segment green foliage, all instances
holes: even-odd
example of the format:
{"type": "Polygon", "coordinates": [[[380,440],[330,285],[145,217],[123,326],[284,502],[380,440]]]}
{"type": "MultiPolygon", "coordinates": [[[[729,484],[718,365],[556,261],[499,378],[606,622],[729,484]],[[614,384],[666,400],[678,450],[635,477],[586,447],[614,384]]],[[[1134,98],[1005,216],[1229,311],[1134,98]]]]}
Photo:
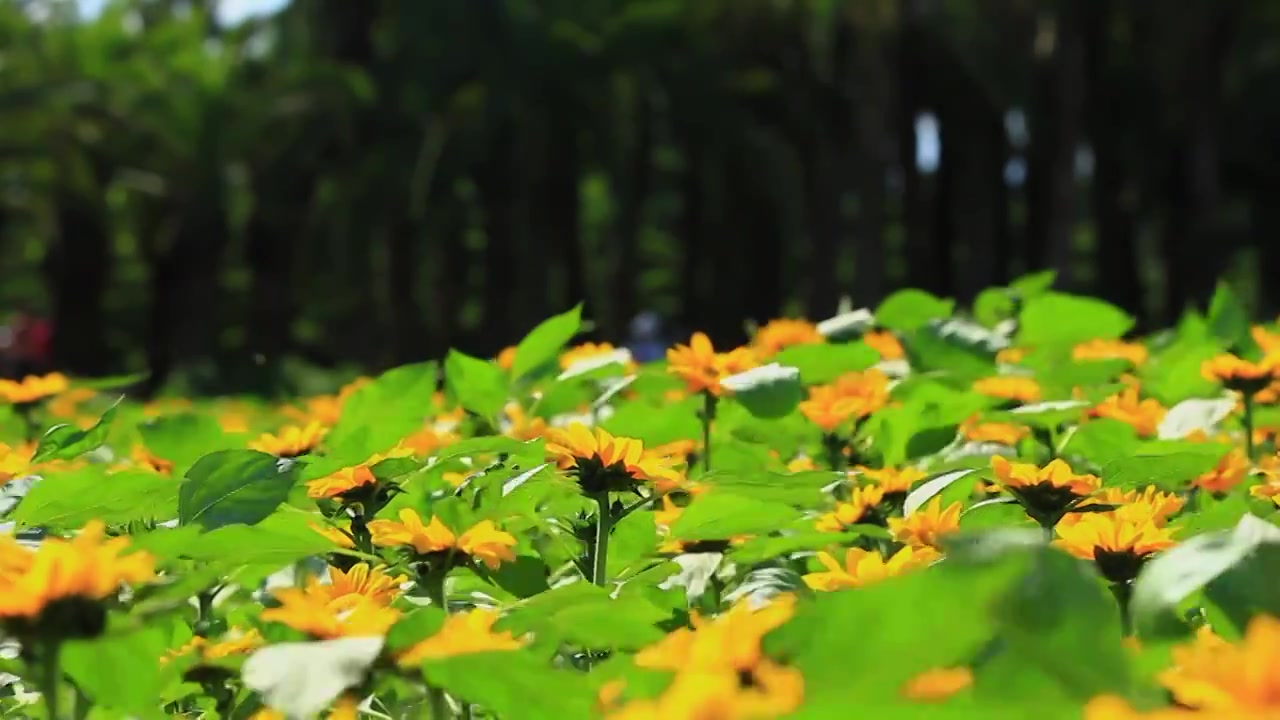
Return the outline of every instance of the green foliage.
{"type": "Polygon", "coordinates": [[[116,406],[112,405],[92,427],[86,430],[81,430],[69,425],[56,425],[48,430],[41,438],[32,459],[33,463],[49,460],[67,460],[76,458],[99,447],[105,442],[116,413],[116,406]]]}
{"type": "Polygon", "coordinates": [[[1019,316],[1019,329],[1016,340],[1018,345],[1031,347],[1075,344],[1094,338],[1112,339],[1121,337],[1133,327],[1134,321],[1127,313],[1101,300],[1055,292],[1039,294],[1027,301],[1019,316]]]}
{"type": "Polygon", "coordinates": [[[520,379],[555,359],[558,353],[580,330],[582,306],[580,303],[568,312],[552,317],[540,324],[521,340],[517,346],[511,373],[513,378],[520,379]]]}
{"type": "Polygon", "coordinates": [[[226,450],[212,453],[200,459],[188,472],[178,489],[178,519],[182,525],[196,525],[206,530],[213,530],[233,524],[253,525],[269,517],[288,496],[297,478],[297,463],[252,450],[226,450]]]}

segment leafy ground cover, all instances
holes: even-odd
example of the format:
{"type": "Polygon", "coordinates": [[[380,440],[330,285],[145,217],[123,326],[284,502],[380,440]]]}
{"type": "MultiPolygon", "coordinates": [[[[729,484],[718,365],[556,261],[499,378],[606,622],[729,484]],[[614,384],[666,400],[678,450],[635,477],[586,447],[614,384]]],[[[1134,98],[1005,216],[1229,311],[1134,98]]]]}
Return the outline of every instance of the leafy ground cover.
{"type": "Polygon", "coordinates": [[[1137,338],[1126,314],[1098,300],[1054,292],[1046,275],[985,292],[970,310],[912,289],[820,323],[780,319],[753,330],[749,346],[717,349],[700,333],[668,350],[666,361],[641,365],[608,344],[575,343],[583,328],[580,307],[546,321],[493,360],[453,352],[441,362],[403,366],[324,395],[273,403],[241,399],[133,403],[111,391],[121,380],[70,379],[57,374],[0,382],[5,440],[0,456],[10,534],[0,537],[0,622],[8,639],[2,709],[19,717],[829,718],[998,718],[1275,717],[1280,710],[1280,531],[1274,526],[1280,489],[1280,331],[1253,324],[1225,286],[1206,313],[1189,312],[1176,328],[1137,338]]]}

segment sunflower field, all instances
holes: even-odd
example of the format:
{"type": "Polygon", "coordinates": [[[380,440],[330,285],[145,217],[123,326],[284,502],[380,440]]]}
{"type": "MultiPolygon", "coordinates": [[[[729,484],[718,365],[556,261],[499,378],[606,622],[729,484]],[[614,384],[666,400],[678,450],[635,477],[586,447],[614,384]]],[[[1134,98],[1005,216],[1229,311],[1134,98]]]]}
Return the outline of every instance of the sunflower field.
{"type": "Polygon", "coordinates": [[[0,381],[0,474],[7,531],[0,538],[1,709],[12,718],[699,718],[1274,718],[1280,715],[1280,459],[1280,330],[1252,322],[1231,289],[1221,286],[1206,312],[1189,311],[1177,327],[1137,338],[1129,315],[1099,300],[1053,291],[1050,276],[1039,274],[982,294],[970,309],[913,289],[821,322],[782,318],[751,329],[748,345],[718,349],[700,332],[672,346],[663,361],[637,364],[626,349],[588,342],[581,306],[546,320],[494,359],[452,352],[441,361],[402,366],[324,394],[277,403],[245,398],[130,400],[127,378],[69,378],[59,373],[0,381]]]}

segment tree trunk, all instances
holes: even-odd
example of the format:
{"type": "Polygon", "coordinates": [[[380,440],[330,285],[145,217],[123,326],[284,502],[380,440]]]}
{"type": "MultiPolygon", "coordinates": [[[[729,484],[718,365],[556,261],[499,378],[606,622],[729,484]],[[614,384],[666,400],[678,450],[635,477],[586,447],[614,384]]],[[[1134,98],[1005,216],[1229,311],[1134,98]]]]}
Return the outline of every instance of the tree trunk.
{"type": "Polygon", "coordinates": [[[47,269],[51,282],[52,320],[52,361],[57,368],[75,375],[91,376],[104,374],[113,368],[106,338],[107,326],[103,310],[111,260],[111,237],[106,209],[98,198],[89,199],[73,188],[59,187],[54,200],[58,236],[47,260],[47,269]]]}

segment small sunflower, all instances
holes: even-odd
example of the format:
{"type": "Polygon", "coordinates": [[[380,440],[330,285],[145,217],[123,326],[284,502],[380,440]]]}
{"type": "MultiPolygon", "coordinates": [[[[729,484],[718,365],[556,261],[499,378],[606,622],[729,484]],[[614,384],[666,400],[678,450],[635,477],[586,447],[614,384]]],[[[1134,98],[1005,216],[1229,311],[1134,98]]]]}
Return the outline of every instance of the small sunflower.
{"type": "Polygon", "coordinates": [[[419,556],[459,553],[479,560],[492,569],[496,569],[503,561],[514,561],[515,536],[498,529],[492,521],[484,520],[459,535],[433,515],[429,524],[424,524],[417,512],[410,508],[402,508],[399,513],[400,521],[376,520],[369,522],[368,527],[374,544],[382,547],[397,546],[411,547],[419,556]]]}
{"type": "Polygon", "coordinates": [[[907,545],[937,547],[939,537],[959,531],[962,506],[961,502],[954,502],[943,509],[941,497],[935,496],[929,503],[904,518],[888,518],[888,527],[895,540],[907,545]]]}
{"type": "Polygon", "coordinates": [[[1152,398],[1140,399],[1138,389],[1129,387],[1114,395],[1110,396],[1087,412],[1090,417],[1109,418],[1121,421],[1133,427],[1139,436],[1150,437],[1157,434],[1159,426],[1168,411],[1159,401],[1152,398]]]}
{"type": "Polygon", "coordinates": [[[900,549],[887,560],[879,552],[856,548],[846,550],[843,564],[828,552],[818,552],[816,558],[826,570],[805,574],[802,579],[811,588],[818,591],[832,591],[870,584],[931,563],[939,558],[940,554],[936,549],[926,546],[916,547],[908,546],[900,549]]]}
{"type": "Polygon", "coordinates": [[[1126,583],[1134,579],[1147,559],[1155,553],[1173,546],[1175,542],[1170,529],[1157,526],[1141,507],[1127,507],[1108,512],[1082,514],[1077,521],[1056,526],[1055,531],[1058,536],[1055,545],[1080,558],[1094,561],[1102,575],[1114,583],[1126,583]]]}
{"type": "Polygon", "coordinates": [[[1066,511],[1101,488],[1099,477],[1089,474],[1076,474],[1067,463],[1057,458],[1042,468],[1032,464],[1013,463],[998,454],[991,459],[992,468],[999,484],[1011,493],[1023,506],[1031,517],[1047,527],[1056,523],[1066,511]]]}
{"type": "Polygon", "coordinates": [[[478,608],[450,615],[435,634],[411,646],[396,657],[396,662],[402,667],[415,667],[427,660],[435,660],[482,652],[496,652],[517,650],[527,645],[527,640],[515,638],[510,632],[494,632],[492,628],[499,618],[498,612],[490,609],[478,608]]]}
{"type": "Polygon", "coordinates": [[[256,440],[249,443],[248,448],[273,455],[279,458],[293,458],[310,453],[319,445],[327,432],[327,428],[318,422],[311,422],[304,426],[287,426],[277,434],[265,433],[256,440]]]}
{"type": "Polygon", "coordinates": [[[671,458],[647,452],[640,440],[614,436],[598,426],[593,430],[580,423],[575,423],[564,429],[554,429],[548,432],[545,448],[547,459],[576,477],[584,492],[590,496],[604,492],[624,492],[632,490],[640,483],[653,482],[658,491],[679,485],[682,479],[671,458]]]}
{"type": "Polygon", "coordinates": [[[55,372],[45,375],[27,375],[20,381],[5,379],[0,379],[0,400],[15,405],[28,405],[64,392],[69,388],[69,379],[61,373],[55,372]]]}
{"type": "Polygon", "coordinates": [[[977,392],[986,396],[1020,403],[1034,403],[1040,401],[1042,393],[1039,383],[1033,378],[1017,375],[1001,375],[979,379],[973,383],[973,389],[977,392]]]}
{"type": "Polygon", "coordinates": [[[826,342],[826,338],[819,332],[815,324],[806,320],[782,318],[771,320],[756,331],[752,344],[760,357],[768,358],[788,347],[807,344],[818,344],[826,342]]]}
{"type": "Polygon", "coordinates": [[[1257,362],[1246,360],[1232,354],[1224,353],[1203,362],[1201,366],[1201,374],[1207,380],[1218,383],[1229,389],[1251,396],[1261,391],[1269,385],[1280,379],[1280,356],[1270,355],[1257,362]]]}
{"type": "Polygon", "coordinates": [[[720,381],[727,377],[752,369],[759,364],[756,354],[750,349],[740,348],[724,353],[716,352],[710,340],[703,332],[693,334],[689,345],[678,344],[667,351],[668,371],[684,381],[689,392],[705,392],[718,397],[726,392],[720,381]]]}
{"type": "Polygon", "coordinates": [[[1124,359],[1136,367],[1145,363],[1148,358],[1148,349],[1140,343],[1118,340],[1094,339],[1076,345],[1072,351],[1072,358],[1077,361],[1124,359]]]}
{"type": "Polygon", "coordinates": [[[958,431],[960,437],[969,442],[982,443],[995,443],[1010,446],[1015,446],[1024,438],[1030,435],[1029,428],[1011,423],[993,422],[984,422],[977,416],[971,416],[960,424],[958,431]]]}
{"type": "Polygon", "coordinates": [[[869,332],[862,336],[862,340],[879,354],[882,361],[902,360],[906,356],[904,348],[896,336],[891,332],[886,330],[869,332]]]}

